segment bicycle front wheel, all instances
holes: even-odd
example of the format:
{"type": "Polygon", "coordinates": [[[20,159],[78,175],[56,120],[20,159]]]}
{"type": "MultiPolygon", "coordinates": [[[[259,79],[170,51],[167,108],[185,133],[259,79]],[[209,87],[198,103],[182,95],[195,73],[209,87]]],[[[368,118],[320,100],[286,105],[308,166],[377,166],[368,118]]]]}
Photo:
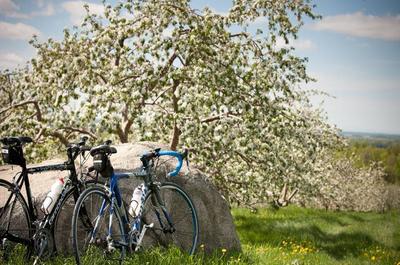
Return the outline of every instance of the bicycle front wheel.
{"type": "Polygon", "coordinates": [[[120,214],[116,205],[113,206],[113,211],[111,211],[111,201],[105,188],[96,186],[86,189],[80,196],[75,206],[72,221],[72,239],[75,258],[77,264],[92,264],[105,259],[115,260],[121,263],[125,257],[126,251],[126,240],[123,223],[120,214]],[[109,217],[112,213],[112,218],[109,217]]]}
{"type": "Polygon", "coordinates": [[[156,245],[166,247],[176,246],[188,254],[194,254],[197,245],[199,230],[197,214],[194,205],[187,193],[174,183],[163,183],[158,190],[149,192],[145,200],[142,218],[142,225],[148,225],[153,224],[153,227],[148,229],[143,240],[142,246],[145,248],[156,245]]]}
{"type": "MultiPolygon", "coordinates": [[[[80,195],[77,187],[72,186],[72,188],[68,190],[60,206],[60,209],[55,218],[53,231],[54,235],[55,248],[58,254],[69,255],[73,253],[72,244],[72,230],[71,224],[73,211],[76,203],[80,195]]],[[[101,185],[105,183],[90,180],[83,183],[81,190],[97,185],[101,185]]]]}

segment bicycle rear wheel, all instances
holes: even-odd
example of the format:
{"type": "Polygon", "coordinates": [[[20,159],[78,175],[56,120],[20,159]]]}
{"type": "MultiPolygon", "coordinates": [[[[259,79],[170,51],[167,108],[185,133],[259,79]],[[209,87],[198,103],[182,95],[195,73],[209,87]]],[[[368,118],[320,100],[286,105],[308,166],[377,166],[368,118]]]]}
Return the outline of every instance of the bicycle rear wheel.
{"type": "MultiPolygon", "coordinates": [[[[4,180],[0,180],[0,260],[7,261],[9,257],[18,245],[23,252],[26,259],[29,259],[32,252],[32,244],[17,243],[10,238],[14,237],[17,239],[21,239],[28,241],[32,238],[33,234],[30,217],[27,205],[21,193],[16,191],[14,185],[4,180]]],[[[19,256],[19,253],[15,254],[19,256]]]]}
{"type": "Polygon", "coordinates": [[[107,192],[104,188],[95,186],[87,189],[80,196],[75,206],[72,221],[72,239],[75,258],[77,264],[92,264],[100,259],[110,259],[122,262],[126,253],[126,241],[123,223],[118,208],[114,204],[113,220],[109,228],[110,216],[110,211],[111,201],[107,194],[107,192]]]}
{"type": "Polygon", "coordinates": [[[152,246],[157,246],[168,247],[175,246],[179,248],[183,251],[189,254],[194,254],[197,245],[199,230],[197,214],[193,203],[187,193],[174,183],[163,183],[159,189],[159,201],[155,192],[149,192],[145,200],[142,221],[143,225],[153,223],[153,228],[149,228],[146,233],[143,240],[142,248],[148,248],[152,246]]]}

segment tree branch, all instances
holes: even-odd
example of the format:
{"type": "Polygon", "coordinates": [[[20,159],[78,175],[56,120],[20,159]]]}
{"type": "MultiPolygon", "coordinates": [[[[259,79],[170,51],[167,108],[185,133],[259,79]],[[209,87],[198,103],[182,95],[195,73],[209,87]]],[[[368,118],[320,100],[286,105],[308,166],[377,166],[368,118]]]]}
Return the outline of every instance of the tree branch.
{"type": "Polygon", "coordinates": [[[253,160],[241,153],[237,151],[234,151],[242,160],[246,162],[246,164],[250,167],[252,166],[252,162],[255,160],[253,160]]]}
{"type": "Polygon", "coordinates": [[[100,78],[103,82],[103,84],[107,84],[107,80],[106,79],[102,74],[96,73],[97,76],[100,77],[100,78]]]}
{"type": "Polygon", "coordinates": [[[16,108],[30,104],[34,104],[38,101],[32,100],[26,100],[28,101],[19,102],[21,103],[14,104],[0,111],[0,115],[14,108],[16,108]]]}
{"type": "Polygon", "coordinates": [[[235,118],[240,119],[238,116],[240,115],[236,113],[233,113],[229,111],[225,114],[222,114],[209,117],[201,119],[200,122],[203,123],[207,123],[212,122],[217,120],[221,120],[222,118],[227,117],[225,118],[231,117],[235,118]]]}
{"type": "Polygon", "coordinates": [[[127,80],[134,78],[135,79],[141,76],[142,75],[130,75],[128,76],[123,78],[111,84],[114,85],[112,86],[118,85],[126,81],[127,80]]]}
{"type": "Polygon", "coordinates": [[[61,129],[73,132],[78,132],[84,134],[86,134],[90,136],[94,139],[97,139],[97,136],[93,133],[87,130],[82,128],[66,127],[62,127],[61,129]]]}
{"type": "Polygon", "coordinates": [[[36,136],[35,135],[34,142],[38,142],[40,138],[43,134],[45,132],[45,128],[41,128],[36,136]]]}
{"type": "Polygon", "coordinates": [[[241,33],[231,34],[229,36],[230,38],[242,36],[248,37],[249,35],[248,34],[244,32],[239,32],[241,33]]]}
{"type": "Polygon", "coordinates": [[[49,135],[60,140],[60,142],[64,144],[66,147],[69,143],[69,141],[59,132],[56,131],[49,133],[49,135]]]}

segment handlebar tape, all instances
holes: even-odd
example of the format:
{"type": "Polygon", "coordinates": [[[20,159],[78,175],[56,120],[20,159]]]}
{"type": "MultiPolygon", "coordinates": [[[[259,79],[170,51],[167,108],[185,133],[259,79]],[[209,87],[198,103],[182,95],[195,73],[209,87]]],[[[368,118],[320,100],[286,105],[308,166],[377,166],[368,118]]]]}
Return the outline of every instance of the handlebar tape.
{"type": "Polygon", "coordinates": [[[159,151],[158,154],[160,156],[169,156],[176,157],[178,161],[178,165],[176,166],[175,170],[172,171],[168,173],[168,176],[171,177],[177,176],[182,167],[183,163],[183,158],[184,158],[182,154],[178,152],[174,151],[159,151]]]}

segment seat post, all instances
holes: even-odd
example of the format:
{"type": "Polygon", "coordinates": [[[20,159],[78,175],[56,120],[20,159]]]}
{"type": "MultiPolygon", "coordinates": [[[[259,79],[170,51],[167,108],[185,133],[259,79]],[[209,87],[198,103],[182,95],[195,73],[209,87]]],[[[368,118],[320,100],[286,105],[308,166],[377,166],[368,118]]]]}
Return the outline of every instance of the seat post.
{"type": "Polygon", "coordinates": [[[26,165],[26,161],[24,157],[23,160],[23,164],[21,165],[22,169],[23,181],[25,183],[25,187],[26,191],[28,205],[30,217],[31,217],[31,220],[36,220],[37,216],[36,217],[35,209],[33,203],[32,196],[29,179],[28,173],[26,165]]]}

